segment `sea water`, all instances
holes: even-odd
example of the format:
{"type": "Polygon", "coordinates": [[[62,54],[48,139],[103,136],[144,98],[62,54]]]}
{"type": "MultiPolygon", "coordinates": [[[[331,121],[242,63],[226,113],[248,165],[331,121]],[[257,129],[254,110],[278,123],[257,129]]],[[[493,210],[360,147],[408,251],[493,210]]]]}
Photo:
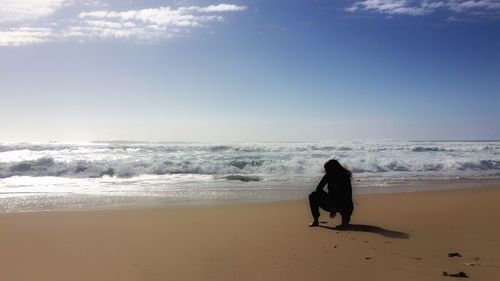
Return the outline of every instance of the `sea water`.
{"type": "Polygon", "coordinates": [[[164,205],[279,200],[302,198],[315,187],[324,172],[322,164],[329,159],[336,159],[353,172],[353,184],[355,192],[402,191],[410,186],[415,190],[431,185],[418,183],[432,181],[433,188],[446,187],[450,184],[435,184],[466,179],[500,179],[500,141],[386,141],[361,141],[286,143],[176,143],[126,142],[122,141],[73,143],[58,142],[38,143],[0,143],[0,212],[64,209],[166,206],[164,205]]]}

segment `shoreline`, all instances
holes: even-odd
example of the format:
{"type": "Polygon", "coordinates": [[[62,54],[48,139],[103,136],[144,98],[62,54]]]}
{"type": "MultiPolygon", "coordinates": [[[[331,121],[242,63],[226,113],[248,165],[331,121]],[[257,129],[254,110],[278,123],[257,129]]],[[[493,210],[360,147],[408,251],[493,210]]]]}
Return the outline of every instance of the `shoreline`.
{"type": "MultiPolygon", "coordinates": [[[[214,193],[210,189],[206,190],[201,189],[192,193],[192,197],[173,197],[167,191],[159,194],[153,193],[149,196],[92,195],[80,194],[43,194],[39,197],[14,198],[10,197],[0,198],[0,213],[20,213],[62,211],[88,211],[134,209],[156,209],[178,207],[210,206],[270,203],[297,201],[307,199],[308,194],[314,190],[315,186],[311,184],[310,188],[301,188],[295,187],[276,189],[270,188],[266,189],[238,188],[226,191],[226,197],[209,199],[201,197],[197,192],[207,194],[214,193]]],[[[485,179],[446,179],[405,181],[383,186],[361,186],[353,182],[353,192],[354,196],[363,195],[411,193],[429,191],[488,188],[500,186],[500,178],[489,178],[485,179]]]]}
{"type": "Polygon", "coordinates": [[[357,195],[354,199],[358,202],[352,218],[353,229],[339,230],[334,227],[341,222],[339,218],[331,220],[324,211],[320,217],[321,227],[309,228],[310,217],[307,200],[264,203],[166,208],[36,212],[0,214],[0,223],[3,227],[0,237],[0,261],[3,266],[2,278],[8,280],[231,280],[237,279],[254,280],[443,280],[442,272],[455,273],[463,271],[473,280],[492,280],[500,274],[500,225],[496,222],[500,207],[497,202],[500,197],[500,185],[493,188],[458,189],[404,193],[357,195]],[[459,252],[463,257],[447,257],[451,252],[459,252]]]}
{"type": "MultiPolygon", "coordinates": [[[[250,204],[295,201],[306,199],[309,193],[313,191],[317,182],[310,184],[309,188],[299,188],[303,185],[279,187],[272,187],[260,189],[240,187],[232,189],[226,189],[223,193],[216,189],[200,189],[178,194],[173,191],[165,191],[157,192],[153,191],[149,194],[131,195],[125,196],[118,194],[96,195],[72,193],[57,193],[23,194],[17,197],[13,196],[0,198],[0,213],[21,213],[30,212],[104,210],[137,209],[201,206],[250,204]]],[[[392,194],[438,190],[487,188],[500,186],[500,178],[489,178],[487,179],[457,179],[415,180],[405,181],[383,186],[361,186],[353,181],[353,195],[381,194],[392,194]]]]}

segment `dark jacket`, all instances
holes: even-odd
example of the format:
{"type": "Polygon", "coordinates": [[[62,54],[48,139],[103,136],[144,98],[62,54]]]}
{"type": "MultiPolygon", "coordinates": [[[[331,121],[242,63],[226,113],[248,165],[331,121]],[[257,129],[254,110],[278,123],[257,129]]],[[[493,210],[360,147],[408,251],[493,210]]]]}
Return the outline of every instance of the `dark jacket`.
{"type": "Polygon", "coordinates": [[[324,192],[324,188],[327,183],[328,185],[328,197],[330,202],[333,206],[334,211],[338,211],[340,212],[345,211],[352,212],[353,209],[352,194],[351,177],[346,174],[332,174],[326,173],[321,180],[316,189],[316,191],[320,192],[324,192]]]}

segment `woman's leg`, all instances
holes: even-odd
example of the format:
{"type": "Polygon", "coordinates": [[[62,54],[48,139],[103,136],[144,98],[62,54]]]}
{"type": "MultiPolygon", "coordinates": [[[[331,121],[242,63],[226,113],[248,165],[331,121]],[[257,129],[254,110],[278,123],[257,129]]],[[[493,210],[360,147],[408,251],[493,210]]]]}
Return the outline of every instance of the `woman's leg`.
{"type": "Polygon", "coordinates": [[[344,226],[349,225],[350,221],[350,219],[351,213],[347,211],[342,211],[341,214],[342,220],[341,225],[344,226]]]}
{"type": "Polygon", "coordinates": [[[346,207],[341,213],[342,219],[342,225],[344,226],[349,225],[350,221],[350,218],[352,214],[353,210],[354,207],[352,202],[349,202],[346,207]]]}
{"type": "Polygon", "coordinates": [[[319,209],[320,205],[319,200],[320,202],[319,196],[320,196],[316,190],[309,195],[309,203],[311,211],[311,213],[313,218],[313,222],[309,225],[312,226],[316,226],[319,224],[318,219],[320,215],[320,213],[319,209]]]}
{"type": "Polygon", "coordinates": [[[320,211],[319,208],[321,208],[326,211],[332,211],[332,207],[330,203],[329,205],[328,199],[328,195],[326,192],[322,192],[314,191],[309,196],[309,201],[312,217],[313,215],[313,222],[309,225],[311,226],[315,226],[319,225],[318,219],[320,215],[320,211]]]}

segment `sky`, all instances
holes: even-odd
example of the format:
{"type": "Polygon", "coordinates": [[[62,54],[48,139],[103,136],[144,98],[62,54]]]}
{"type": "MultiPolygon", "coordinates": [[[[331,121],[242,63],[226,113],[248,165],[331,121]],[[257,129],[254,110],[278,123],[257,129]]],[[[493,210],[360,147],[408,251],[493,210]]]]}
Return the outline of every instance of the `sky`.
{"type": "Polygon", "coordinates": [[[372,0],[350,1],[308,0],[130,1],[54,0],[0,0],[0,142],[118,140],[153,141],[265,142],[284,141],[320,141],[366,139],[426,140],[467,140],[500,139],[500,0],[372,0]]]}

